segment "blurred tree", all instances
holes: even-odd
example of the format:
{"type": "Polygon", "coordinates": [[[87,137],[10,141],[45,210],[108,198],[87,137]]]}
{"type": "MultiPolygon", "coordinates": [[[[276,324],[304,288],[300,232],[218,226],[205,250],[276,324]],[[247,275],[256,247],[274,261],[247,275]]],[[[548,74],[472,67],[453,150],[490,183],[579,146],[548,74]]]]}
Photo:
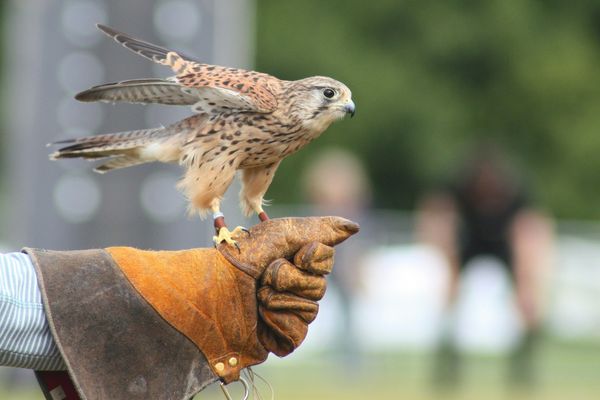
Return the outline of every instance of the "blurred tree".
{"type": "Polygon", "coordinates": [[[286,79],[296,79],[315,74],[329,75],[346,83],[352,89],[357,108],[357,118],[334,126],[320,139],[282,164],[269,195],[281,202],[297,202],[298,171],[309,161],[315,149],[332,143],[341,144],[357,152],[366,162],[373,182],[376,206],[392,208],[412,208],[416,196],[454,167],[472,144],[484,138],[500,143],[527,172],[542,204],[561,217],[600,217],[600,187],[597,175],[600,167],[600,3],[590,0],[573,3],[556,1],[512,0],[438,2],[432,0],[412,1],[380,0],[373,2],[354,0],[309,0],[290,2],[259,0],[257,24],[257,68],[286,79]]]}

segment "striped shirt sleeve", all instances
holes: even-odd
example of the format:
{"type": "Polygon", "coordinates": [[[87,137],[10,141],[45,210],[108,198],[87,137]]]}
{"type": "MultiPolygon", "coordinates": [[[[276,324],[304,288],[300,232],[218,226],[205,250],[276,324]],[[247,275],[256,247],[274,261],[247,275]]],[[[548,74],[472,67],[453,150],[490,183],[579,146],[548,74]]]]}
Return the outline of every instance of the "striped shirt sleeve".
{"type": "Polygon", "coordinates": [[[0,254],[0,365],[40,370],[65,370],[66,367],[55,344],[46,319],[36,275],[34,267],[29,256],[23,253],[0,254]]]}

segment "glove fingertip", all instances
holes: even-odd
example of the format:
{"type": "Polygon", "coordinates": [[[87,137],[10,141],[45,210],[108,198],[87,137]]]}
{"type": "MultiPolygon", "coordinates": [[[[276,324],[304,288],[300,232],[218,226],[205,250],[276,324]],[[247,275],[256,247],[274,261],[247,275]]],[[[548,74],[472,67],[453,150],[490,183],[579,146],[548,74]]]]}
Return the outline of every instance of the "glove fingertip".
{"type": "Polygon", "coordinates": [[[294,262],[297,267],[303,270],[317,274],[322,275],[329,273],[331,269],[335,252],[334,248],[318,242],[311,242],[299,250],[294,257],[294,262]]]}

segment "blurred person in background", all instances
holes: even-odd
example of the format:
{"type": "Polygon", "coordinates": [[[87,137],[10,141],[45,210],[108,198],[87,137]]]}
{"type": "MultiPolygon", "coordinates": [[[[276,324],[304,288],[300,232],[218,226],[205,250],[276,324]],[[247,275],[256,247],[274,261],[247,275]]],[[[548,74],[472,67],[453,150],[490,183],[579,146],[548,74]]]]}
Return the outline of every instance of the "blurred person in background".
{"type": "Polygon", "coordinates": [[[523,333],[511,356],[508,376],[510,384],[531,386],[534,382],[533,359],[540,328],[542,287],[551,252],[552,226],[548,218],[532,206],[528,192],[497,147],[486,145],[477,149],[463,167],[457,177],[449,184],[425,196],[419,207],[417,230],[419,240],[437,248],[445,258],[449,271],[445,324],[434,370],[434,383],[444,387],[456,385],[459,379],[459,357],[451,336],[453,313],[458,294],[460,275],[471,261],[480,256],[493,256],[506,268],[515,292],[517,308],[522,322],[523,333]]]}
{"type": "Polygon", "coordinates": [[[363,232],[350,246],[342,246],[337,249],[336,256],[336,262],[343,267],[337,268],[331,275],[331,280],[339,295],[341,308],[339,329],[336,342],[340,345],[336,350],[340,352],[347,368],[347,372],[357,372],[360,365],[360,354],[358,346],[352,313],[354,298],[360,287],[361,261],[366,251],[366,247],[363,242],[369,235],[364,233],[365,227],[366,213],[371,201],[371,189],[369,179],[361,161],[352,152],[339,148],[329,148],[317,154],[303,174],[303,188],[310,203],[314,205],[313,212],[317,215],[340,215],[358,222],[363,232]]]}

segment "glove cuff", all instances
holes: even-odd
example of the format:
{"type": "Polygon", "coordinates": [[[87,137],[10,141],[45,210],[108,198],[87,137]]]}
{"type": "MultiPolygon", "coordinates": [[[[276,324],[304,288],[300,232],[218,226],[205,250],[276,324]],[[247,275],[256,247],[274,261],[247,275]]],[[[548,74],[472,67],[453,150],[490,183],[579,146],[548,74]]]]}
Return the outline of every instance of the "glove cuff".
{"type": "Polygon", "coordinates": [[[241,369],[263,362],[269,354],[259,342],[256,330],[257,313],[256,290],[256,280],[250,275],[230,263],[221,252],[213,249],[195,249],[180,251],[144,251],[127,247],[114,247],[106,249],[134,287],[165,320],[188,338],[204,353],[213,372],[227,383],[238,380],[241,369]]]}
{"type": "Polygon", "coordinates": [[[104,398],[114,400],[173,399],[187,400],[219,377],[211,371],[206,355],[189,340],[165,321],[132,286],[106,251],[102,250],[68,251],[56,251],[25,249],[35,266],[45,311],[51,332],[81,399],[104,398]]]}

